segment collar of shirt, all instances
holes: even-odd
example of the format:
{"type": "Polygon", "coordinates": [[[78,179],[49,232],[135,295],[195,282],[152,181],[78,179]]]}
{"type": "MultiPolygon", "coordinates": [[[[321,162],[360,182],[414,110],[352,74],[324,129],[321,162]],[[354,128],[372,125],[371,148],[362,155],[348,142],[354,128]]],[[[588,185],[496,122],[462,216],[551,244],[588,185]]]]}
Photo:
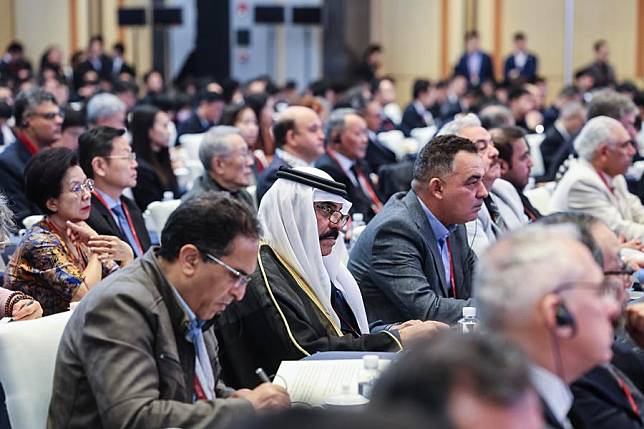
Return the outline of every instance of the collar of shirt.
{"type": "Polygon", "coordinates": [[[551,372],[537,365],[530,365],[530,375],[532,383],[537,392],[548,407],[554,416],[560,423],[565,424],[569,412],[573,401],[573,395],[568,386],[557,376],[551,372]]]}
{"type": "Polygon", "coordinates": [[[413,104],[414,108],[418,114],[424,118],[425,118],[426,114],[427,114],[427,110],[420,101],[416,100],[414,100],[413,104]]]}
{"type": "Polygon", "coordinates": [[[527,54],[523,51],[517,51],[514,55],[515,66],[518,67],[522,68],[525,64],[527,61],[527,54]]]}
{"type": "Polygon", "coordinates": [[[314,163],[308,163],[305,161],[290,153],[279,148],[276,148],[276,155],[283,160],[292,167],[314,167],[314,163]]]}
{"type": "Polygon", "coordinates": [[[442,222],[437,219],[429,209],[417,195],[417,198],[422,208],[426,215],[435,238],[437,241],[444,240],[456,229],[456,225],[445,227],[442,222]]]}
{"type": "Polygon", "coordinates": [[[351,169],[355,165],[356,161],[351,159],[340,153],[336,151],[332,151],[335,157],[343,171],[348,176],[355,186],[359,184],[357,178],[351,169]]]}
{"type": "Polygon", "coordinates": [[[113,198],[109,195],[97,188],[95,188],[96,192],[101,196],[106,203],[107,203],[110,210],[116,206],[121,206],[121,201],[119,197],[119,199],[115,199],[113,198]]]}
{"type": "Polygon", "coordinates": [[[172,290],[176,298],[179,305],[182,309],[187,317],[189,325],[195,324],[202,328],[205,322],[198,319],[194,313],[179,293],[174,286],[171,286],[171,290],[172,290]]]}

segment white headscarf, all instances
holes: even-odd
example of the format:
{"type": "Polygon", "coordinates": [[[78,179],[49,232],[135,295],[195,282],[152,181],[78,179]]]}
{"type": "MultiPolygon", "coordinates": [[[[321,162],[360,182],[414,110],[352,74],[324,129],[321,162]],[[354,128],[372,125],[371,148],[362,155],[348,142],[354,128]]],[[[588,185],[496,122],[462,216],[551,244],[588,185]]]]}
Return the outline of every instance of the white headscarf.
{"type": "MultiPolygon", "coordinates": [[[[361,333],[369,333],[369,326],[361,294],[355,280],[341,260],[342,252],[346,253],[341,233],[328,256],[322,257],[313,202],[327,201],[342,204],[341,212],[347,215],[351,206],[350,202],[340,196],[280,177],[265,194],[259,207],[258,217],[262,227],[264,240],[300,275],[315,294],[328,313],[334,320],[336,326],[340,326],[340,321],[331,304],[331,282],[343,293],[356,318],[361,333]]],[[[329,180],[333,180],[326,172],[312,167],[298,167],[294,169],[329,180]]]]}

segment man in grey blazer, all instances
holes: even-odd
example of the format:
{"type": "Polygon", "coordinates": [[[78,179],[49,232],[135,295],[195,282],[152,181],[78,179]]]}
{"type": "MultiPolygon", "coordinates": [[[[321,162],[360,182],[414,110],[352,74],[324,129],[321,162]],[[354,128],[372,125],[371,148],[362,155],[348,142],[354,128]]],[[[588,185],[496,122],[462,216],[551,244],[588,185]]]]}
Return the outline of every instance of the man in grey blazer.
{"type": "Polygon", "coordinates": [[[421,150],[415,164],[411,191],[395,194],[364,230],[352,251],[349,266],[362,291],[369,321],[381,320],[388,323],[408,319],[434,320],[454,324],[461,316],[462,308],[470,304],[472,272],[476,257],[468,245],[464,223],[476,218],[487,192],[482,182],[484,165],[476,147],[471,141],[452,135],[444,135],[434,139],[421,150]]]}

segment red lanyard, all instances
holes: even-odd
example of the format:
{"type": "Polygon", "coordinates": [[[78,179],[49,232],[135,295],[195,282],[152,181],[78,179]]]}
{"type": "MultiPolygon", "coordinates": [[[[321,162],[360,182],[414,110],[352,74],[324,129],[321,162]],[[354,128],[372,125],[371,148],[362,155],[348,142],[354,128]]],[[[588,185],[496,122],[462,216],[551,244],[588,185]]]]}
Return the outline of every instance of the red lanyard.
{"type": "MultiPolygon", "coordinates": [[[[135,241],[135,243],[138,247],[141,253],[143,253],[142,246],[135,228],[134,227],[129,211],[126,205],[121,203],[128,225],[133,236],[135,241]]],[[[94,191],[93,194],[97,199],[108,211],[108,212],[112,213],[112,210],[104,199],[98,192],[94,191]]]]}
{"type": "Polygon", "coordinates": [[[36,154],[38,152],[38,148],[34,145],[24,133],[19,131],[16,131],[16,135],[18,139],[27,149],[32,156],[36,154]]]}
{"type": "Polygon", "coordinates": [[[450,282],[453,298],[457,298],[456,297],[455,272],[454,264],[452,254],[450,241],[448,236],[446,240],[448,251],[450,267],[450,282]]]}
{"type": "MultiPolygon", "coordinates": [[[[355,172],[356,170],[356,177],[360,184],[362,189],[367,192],[368,195],[372,202],[371,207],[374,213],[378,213],[383,206],[377,195],[364,174],[360,168],[356,165],[355,172]]],[[[344,170],[342,166],[332,150],[328,150],[328,155],[344,170]]]]}
{"type": "Polygon", "coordinates": [[[207,398],[199,380],[196,374],[195,373],[194,380],[194,384],[195,394],[198,400],[206,400],[207,398]]]}
{"type": "Polygon", "coordinates": [[[609,191],[610,193],[614,195],[614,187],[611,187],[608,182],[604,176],[604,174],[598,170],[596,170],[597,173],[604,184],[609,191]]]}

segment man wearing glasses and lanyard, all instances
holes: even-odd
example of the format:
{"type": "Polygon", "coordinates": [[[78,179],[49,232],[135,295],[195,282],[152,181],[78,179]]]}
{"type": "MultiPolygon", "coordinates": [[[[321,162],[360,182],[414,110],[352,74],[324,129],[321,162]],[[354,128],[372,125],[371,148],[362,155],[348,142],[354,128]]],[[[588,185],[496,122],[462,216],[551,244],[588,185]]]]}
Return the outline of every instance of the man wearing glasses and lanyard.
{"type": "Polygon", "coordinates": [[[164,427],[222,427],[237,419],[263,411],[288,407],[290,402],[285,389],[267,382],[252,390],[245,389],[234,391],[219,381],[218,344],[212,328],[212,319],[232,302],[243,298],[250,273],[255,270],[260,225],[247,206],[219,193],[210,193],[187,200],[170,215],[163,232],[161,247],[155,247],[98,286],[74,311],[64,332],[58,352],[48,426],[52,428],[120,427],[137,428],[164,427]]]}

